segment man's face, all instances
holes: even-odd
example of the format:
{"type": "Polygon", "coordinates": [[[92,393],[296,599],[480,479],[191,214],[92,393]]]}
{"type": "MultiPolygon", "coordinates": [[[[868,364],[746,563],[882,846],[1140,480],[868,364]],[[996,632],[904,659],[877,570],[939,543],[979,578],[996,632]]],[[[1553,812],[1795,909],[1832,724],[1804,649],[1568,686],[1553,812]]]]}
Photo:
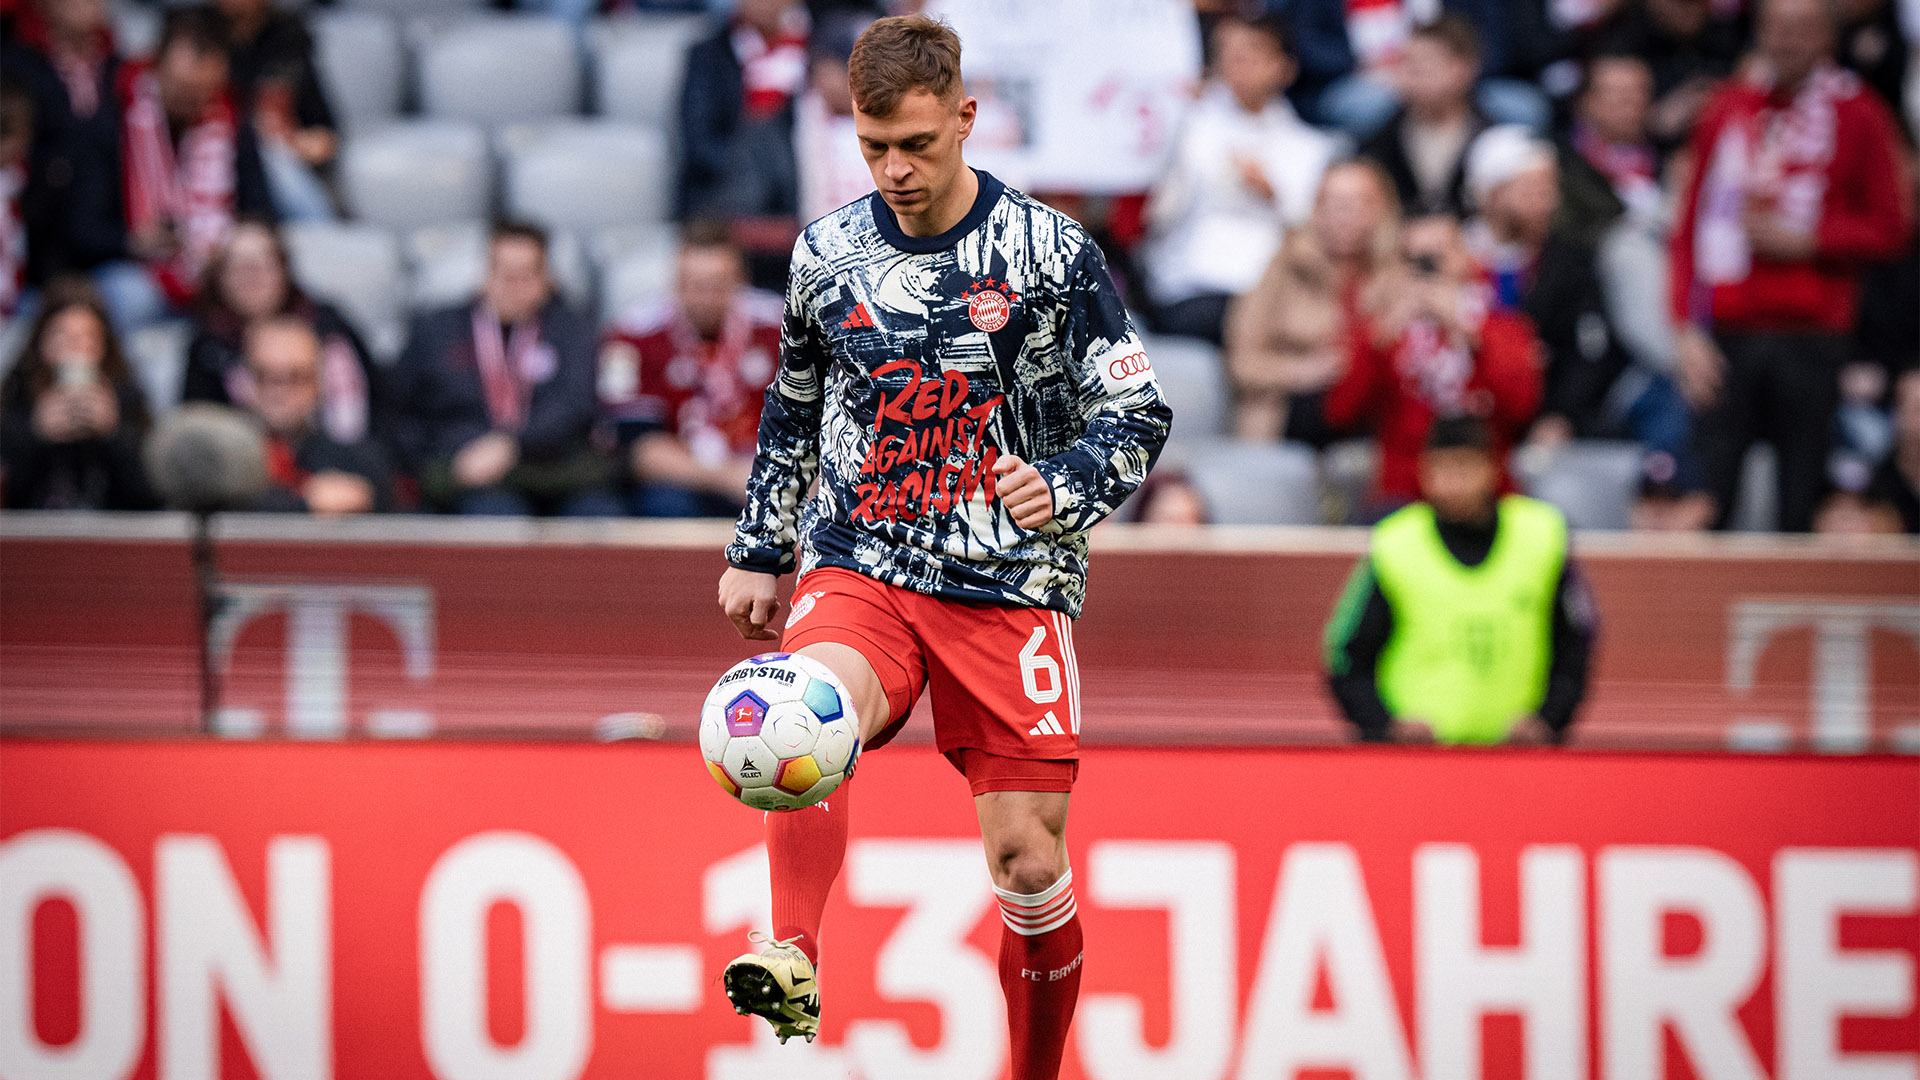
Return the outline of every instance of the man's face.
{"type": "Polygon", "coordinates": [[[698,333],[707,339],[717,338],[735,296],[745,283],[740,256],[730,248],[715,246],[685,247],[679,258],[676,289],[681,308],[698,333]]]}
{"type": "Polygon", "coordinates": [[[104,0],[41,0],[40,7],[46,21],[56,33],[77,37],[94,33],[108,26],[107,5],[104,0]]]}
{"type": "Polygon", "coordinates": [[[1638,58],[1620,57],[1596,60],[1589,74],[1589,84],[1579,103],[1581,117],[1605,140],[1616,143],[1631,143],[1643,141],[1646,135],[1647,116],[1652,102],[1653,82],[1650,68],[1638,58]]]}
{"type": "Polygon", "coordinates": [[[1433,215],[1408,221],[1400,232],[1401,258],[1406,269],[1418,279],[1436,283],[1451,284],[1466,276],[1468,257],[1461,242],[1458,226],[1449,216],[1433,215]]]}
{"type": "Polygon", "coordinates": [[[483,294],[488,304],[504,323],[515,324],[533,316],[544,306],[551,294],[544,250],[536,241],[521,237],[508,237],[495,240],[490,247],[487,275],[483,285],[483,294]]]}
{"type": "Polygon", "coordinates": [[[1262,106],[1290,84],[1294,76],[1292,64],[1270,36],[1242,23],[1227,22],[1220,25],[1215,35],[1216,66],[1219,77],[1244,107],[1255,108],[1262,106]]]}
{"type": "Polygon", "coordinates": [[[190,41],[176,40],[159,57],[155,71],[162,103],[169,115],[177,121],[190,122],[197,119],[212,102],[225,90],[228,76],[228,61],[224,51],[217,49],[203,49],[190,41]]]}
{"type": "Polygon", "coordinates": [[[1402,94],[1409,107],[1419,110],[1462,107],[1468,102],[1477,72],[1475,62],[1456,54],[1440,42],[1429,37],[1415,37],[1407,45],[1399,73],[1402,94]]]}
{"type": "Polygon", "coordinates": [[[898,216],[917,217],[944,200],[964,167],[961,145],[971,132],[978,103],[971,97],[946,102],[923,90],[914,90],[903,96],[893,114],[880,118],[855,108],[855,126],[862,150],[879,193],[898,216]]]}
{"type": "Polygon", "coordinates": [[[1313,227],[1323,247],[1332,257],[1343,260],[1358,259],[1366,255],[1378,230],[1389,214],[1388,202],[1374,175],[1367,168],[1349,165],[1330,168],[1323,178],[1313,216],[1313,227]]]}
{"type": "Polygon", "coordinates": [[[1767,0],[1760,12],[1756,37],[1759,52],[1771,65],[1777,78],[1784,84],[1795,86],[1831,54],[1834,32],[1830,16],[1824,0],[1767,0]]]}
{"type": "Polygon", "coordinates": [[[312,332],[299,327],[271,324],[256,329],[247,339],[246,363],[256,388],[255,410],[263,423],[275,434],[291,435],[303,432],[309,425],[320,403],[319,344],[312,332]]]}
{"type": "Polygon", "coordinates": [[[1709,0],[1648,0],[1648,14],[1659,30],[1669,38],[1688,41],[1704,31],[1710,16],[1709,0]]]}
{"type": "Polygon", "coordinates": [[[1497,491],[1497,475],[1492,454],[1471,447],[1424,451],[1420,459],[1420,482],[1423,495],[1441,519],[1459,522],[1471,522],[1483,519],[1493,506],[1497,491]]]}
{"type": "Polygon", "coordinates": [[[1509,235],[1537,241],[1545,238],[1551,224],[1551,220],[1559,205],[1557,170],[1550,160],[1544,160],[1539,164],[1526,170],[1492,190],[1488,208],[1489,215],[1498,219],[1509,235]]]}

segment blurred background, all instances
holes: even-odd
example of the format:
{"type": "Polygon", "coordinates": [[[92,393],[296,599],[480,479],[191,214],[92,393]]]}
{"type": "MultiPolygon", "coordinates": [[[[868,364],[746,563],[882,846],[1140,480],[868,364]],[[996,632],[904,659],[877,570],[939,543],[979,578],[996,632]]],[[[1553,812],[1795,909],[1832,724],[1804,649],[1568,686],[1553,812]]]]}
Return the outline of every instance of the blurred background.
{"type": "Polygon", "coordinates": [[[1096,532],[1086,617],[1075,628],[1090,760],[1074,811],[1092,958],[1071,1077],[1915,1076],[1920,906],[1920,257],[1915,253],[1920,5],[1906,0],[937,0],[927,3],[372,0],[0,1],[0,1076],[945,1076],[999,1076],[999,991],[967,974],[995,945],[970,818],[920,716],[862,782],[922,815],[868,818],[827,928],[847,934],[826,1045],[772,1057],[704,987],[764,905],[757,819],[713,793],[692,755],[698,707],[714,677],[748,653],[712,601],[776,358],[788,253],[806,223],[872,190],[853,131],[846,60],[872,18],[922,9],[957,28],[979,114],[966,159],[1083,223],[1107,255],[1176,420],[1150,482],[1096,532]],[[1518,749],[1349,746],[1427,740],[1375,678],[1394,618],[1367,529],[1420,497],[1432,427],[1469,419],[1497,493],[1544,499],[1573,527],[1550,603],[1544,701],[1499,729],[1518,749]]]}

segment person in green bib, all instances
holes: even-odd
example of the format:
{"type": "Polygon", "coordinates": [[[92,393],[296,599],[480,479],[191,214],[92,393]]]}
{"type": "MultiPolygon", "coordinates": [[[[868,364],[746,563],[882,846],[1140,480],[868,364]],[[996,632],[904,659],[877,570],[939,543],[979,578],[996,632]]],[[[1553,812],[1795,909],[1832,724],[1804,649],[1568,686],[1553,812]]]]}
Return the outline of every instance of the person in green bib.
{"type": "Polygon", "coordinates": [[[1383,519],[1373,530],[1368,554],[1356,567],[1325,631],[1326,659],[1330,690],[1363,740],[1454,744],[1561,743],[1583,698],[1597,620],[1592,600],[1570,557],[1567,522],[1558,510],[1539,500],[1502,493],[1488,425],[1474,417],[1449,417],[1434,421],[1419,462],[1423,499],[1383,519]]]}

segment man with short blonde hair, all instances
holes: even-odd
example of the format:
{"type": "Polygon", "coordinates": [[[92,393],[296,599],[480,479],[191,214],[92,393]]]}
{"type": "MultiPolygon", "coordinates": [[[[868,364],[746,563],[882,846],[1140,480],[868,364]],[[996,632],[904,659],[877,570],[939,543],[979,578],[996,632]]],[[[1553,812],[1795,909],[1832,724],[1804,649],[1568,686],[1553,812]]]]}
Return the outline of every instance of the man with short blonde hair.
{"type": "MultiPolygon", "coordinates": [[[[856,44],[849,66],[857,134],[878,191],[813,223],[795,245],[778,370],[765,402],[752,478],[718,593],[721,607],[746,639],[777,640],[778,574],[800,571],[781,647],[827,664],[849,690],[866,749],[886,744],[928,692],[938,748],[969,782],[1004,923],[999,973],[1008,1004],[1013,1080],[1051,1080],[1057,1075],[1081,977],[1081,936],[1064,839],[1068,800],[1078,768],[1079,696],[1070,625],[1085,599],[1087,533],[1145,479],[1169,430],[1171,414],[1098,249],[1073,221],[965,164],[961,151],[978,109],[961,84],[959,42],[950,27],[917,15],[877,20],[856,44]]],[[[822,908],[846,850],[848,785],[823,804],[766,818],[775,939],[728,965],[723,982],[736,1009],[766,1017],[780,1036],[814,1036],[819,1027],[818,941],[822,908]]]]}

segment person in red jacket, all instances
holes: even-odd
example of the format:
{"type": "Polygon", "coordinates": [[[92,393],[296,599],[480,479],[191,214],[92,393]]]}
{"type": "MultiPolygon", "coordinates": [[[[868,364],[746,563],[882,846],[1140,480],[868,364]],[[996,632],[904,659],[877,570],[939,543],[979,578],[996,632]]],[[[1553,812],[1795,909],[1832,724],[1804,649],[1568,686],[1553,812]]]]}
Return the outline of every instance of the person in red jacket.
{"type": "Polygon", "coordinates": [[[1903,249],[1909,228],[1901,195],[1894,120],[1869,88],[1833,63],[1834,25],[1824,0],[1767,0],[1759,15],[1756,58],[1711,99],[1692,138],[1693,167],[1672,237],[1672,281],[1682,388],[1698,415],[1695,446],[1723,528],[1733,512],[1747,450],[1757,440],[1772,442],[1777,459],[1780,529],[1809,531],[1822,492],[1837,397],[1837,377],[1856,316],[1862,264],[1896,257],[1903,249]]]}
{"type": "Polygon", "coordinates": [[[1403,278],[1384,289],[1393,299],[1384,310],[1356,328],[1350,343],[1351,359],[1345,375],[1328,392],[1324,407],[1328,422],[1337,429],[1371,427],[1381,448],[1375,511],[1389,510],[1419,498],[1418,455],[1436,417],[1470,415],[1486,420],[1492,432],[1495,460],[1503,464],[1502,489],[1510,487],[1503,471],[1507,452],[1537,413],[1542,395],[1540,346],[1528,320],[1515,313],[1490,310],[1490,295],[1481,271],[1466,252],[1457,223],[1450,216],[1439,215],[1410,220],[1401,230],[1401,265],[1391,272],[1403,278]]]}

